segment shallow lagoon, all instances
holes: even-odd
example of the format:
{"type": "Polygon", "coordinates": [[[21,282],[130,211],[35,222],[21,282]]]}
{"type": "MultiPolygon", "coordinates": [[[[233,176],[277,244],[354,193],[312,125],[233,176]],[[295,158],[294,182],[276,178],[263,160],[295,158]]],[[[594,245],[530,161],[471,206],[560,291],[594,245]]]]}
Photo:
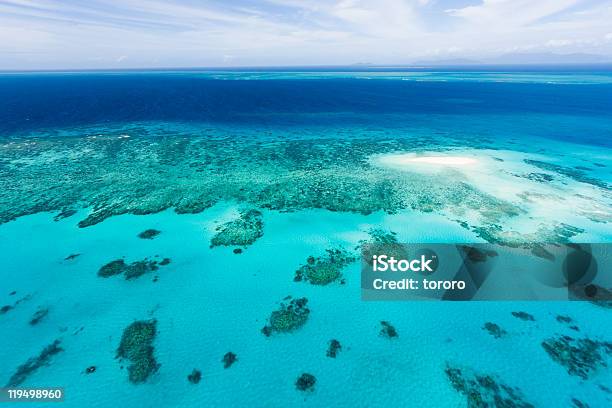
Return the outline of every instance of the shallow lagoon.
{"type": "MultiPolygon", "coordinates": [[[[28,359],[59,338],[62,350],[28,375],[22,385],[65,385],[67,406],[112,406],[118,398],[133,406],[463,406],[468,402],[448,368],[460,368],[463,380],[487,375],[500,387],[517,387],[512,402],[526,401],[536,406],[570,406],[574,397],[595,407],[610,405],[612,373],[597,360],[583,363],[593,369],[585,380],[549,356],[540,343],[560,335],[610,342],[610,310],[586,302],[422,303],[361,301],[358,262],[342,268],[342,279],[321,286],[294,280],[296,270],[308,260],[336,247],[351,252],[362,242],[374,239],[373,231],[395,232],[398,242],[494,242],[502,245],[540,242],[609,242],[612,238],[610,223],[612,159],[607,145],[611,118],[596,112],[586,116],[551,113],[445,115],[415,112],[376,114],[350,112],[349,102],[344,113],[259,114],[253,125],[208,122],[138,121],[31,129],[0,141],[0,246],[3,256],[0,304],[12,307],[0,316],[0,357],[0,381],[7,382],[28,359]],[[135,320],[155,320],[158,328],[153,343],[155,360],[160,365],[142,385],[129,383],[127,369],[130,362],[115,358],[123,331],[135,320]],[[468,156],[478,163],[477,168],[397,168],[377,164],[377,159],[391,154],[468,156]],[[309,319],[293,331],[265,336],[261,330],[288,295],[308,298],[309,319]],[[98,270],[113,260],[161,262],[166,257],[171,262],[127,281],[122,275],[99,277],[98,270]],[[211,245],[220,232],[247,224],[234,222],[252,208],[261,212],[261,224],[251,223],[254,238],[229,246],[211,245]],[[316,376],[314,391],[298,391],[294,382],[304,372],[316,376]],[[326,356],[332,338],[342,345],[335,359],[326,356]],[[382,321],[390,323],[398,337],[381,336],[382,321]],[[231,350],[238,361],[224,369],[223,356],[231,350]],[[186,379],[195,367],[203,373],[196,385],[186,379]],[[49,309],[35,326],[29,323],[37,311],[49,309]],[[150,228],[161,232],[148,240],[138,236],[150,228]],[[534,320],[513,317],[512,313],[527,312],[534,320]]],[[[477,386],[482,399],[493,398],[493,387],[477,386]]],[[[600,352],[603,363],[611,364],[605,346],[600,352]]],[[[448,103],[473,106],[461,98],[448,103]]]]}

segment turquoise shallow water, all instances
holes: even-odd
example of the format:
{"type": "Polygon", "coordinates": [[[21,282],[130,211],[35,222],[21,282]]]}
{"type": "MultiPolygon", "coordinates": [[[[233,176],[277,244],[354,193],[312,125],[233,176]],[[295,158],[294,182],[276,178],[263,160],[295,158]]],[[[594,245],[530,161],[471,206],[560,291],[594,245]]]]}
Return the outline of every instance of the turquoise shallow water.
{"type": "MultiPolygon", "coordinates": [[[[539,342],[553,333],[574,333],[555,319],[556,314],[571,315],[580,326],[582,336],[610,338],[609,311],[586,303],[415,303],[411,302],[377,303],[361,302],[357,264],[346,270],[347,285],[330,287],[298,286],[292,281],[292,265],[332,244],[355,243],[355,233],[368,225],[397,226],[401,216],[356,216],[317,211],[279,215],[266,213],[267,235],[238,257],[225,248],[207,249],[212,221],[233,208],[219,205],[200,215],[178,215],[168,212],[145,216],[119,216],[86,230],[78,230],[70,218],[53,224],[48,213],[31,216],[3,226],[1,246],[11,255],[5,262],[5,271],[14,271],[7,288],[34,295],[4,318],[3,329],[13,334],[2,337],[3,362],[1,375],[5,379],[28,355],[36,355],[42,346],[61,336],[65,351],[29,378],[26,385],[66,386],[66,406],[109,406],[118,399],[133,406],[242,406],[246,405],[269,406],[462,406],[464,398],[451,388],[443,372],[445,360],[495,374],[522,390],[536,406],[554,406],[573,397],[585,399],[593,406],[606,406],[608,398],[596,385],[610,383],[610,372],[603,370],[591,381],[578,381],[542,353],[539,342]],[[121,330],[136,317],[143,318],[154,315],[160,323],[155,349],[162,367],[146,385],[131,385],[114,357],[121,330]],[[267,339],[258,332],[275,302],[290,293],[311,298],[312,318],[300,331],[267,339]],[[98,267],[109,259],[124,256],[135,258],[157,254],[172,256],[172,264],[158,273],[159,281],[153,284],[150,277],[136,281],[102,280],[94,275],[98,267]],[[303,371],[317,373],[317,391],[305,396],[295,391],[293,380],[303,371]],[[401,336],[392,342],[378,336],[378,321],[391,320],[401,336]],[[495,321],[511,333],[506,338],[494,339],[480,328],[485,321],[495,321]],[[51,307],[48,318],[31,328],[26,321],[40,304],[51,307]],[[335,360],[324,356],[329,338],[341,339],[344,349],[335,360]],[[164,229],[158,239],[146,241],[136,238],[138,232],[150,227],[164,229]],[[228,370],[223,369],[220,358],[228,349],[236,352],[240,360],[228,370]],[[196,388],[184,378],[196,366],[203,371],[203,381],[196,388]],[[533,314],[537,322],[522,322],[510,314],[518,309],[533,314]],[[73,261],[63,261],[64,254],[83,253],[73,261]],[[84,375],[83,370],[93,364],[98,368],[94,374],[84,375]]],[[[418,218],[428,228],[407,228],[399,233],[408,239],[473,241],[474,237],[432,215],[418,218]]]]}
{"type": "Polygon", "coordinates": [[[577,406],[573,398],[596,408],[612,405],[612,339],[611,310],[588,302],[362,302],[358,261],[347,264],[338,280],[324,286],[294,281],[295,272],[311,256],[318,257],[337,247],[356,254],[359,243],[374,240],[373,230],[393,231],[398,242],[491,243],[507,245],[512,242],[610,242],[612,162],[609,73],[489,73],[423,73],[425,84],[401,80],[403,73],[378,74],[388,81],[363,81],[364,73],[272,73],[221,74],[235,80],[229,82],[208,72],[202,80],[192,73],[112,74],[114,80],[94,74],[20,75],[0,78],[12,109],[1,109],[0,170],[0,306],[10,306],[0,316],[0,386],[10,382],[29,361],[41,363],[24,377],[21,386],[64,386],[67,407],[160,406],[459,407],[484,399],[483,406],[494,406],[491,382],[517,407],[577,406]],[[129,361],[116,358],[123,332],[132,322],[156,320],[158,330],[151,344],[158,368],[136,385],[128,380],[129,361]],[[266,336],[260,331],[287,295],[308,298],[308,322],[292,331],[266,336]],[[466,167],[393,167],[380,160],[392,154],[468,157],[477,164],[466,167]],[[122,259],[126,262],[172,260],[129,281],[121,275],[101,278],[97,271],[110,261],[122,259]],[[589,340],[554,360],[541,343],[564,336],[589,340]],[[461,368],[464,378],[479,377],[482,384],[456,387],[447,368],[461,368]],[[221,230],[250,241],[210,247],[221,230]],[[313,391],[296,390],[296,379],[304,372],[317,377],[313,391]],[[62,351],[40,361],[41,349],[59,339],[62,351]],[[343,348],[334,359],[326,356],[330,339],[339,340],[343,348]],[[399,337],[381,337],[381,321],[391,322],[399,337]],[[498,339],[482,327],[489,321],[505,331],[498,339]],[[225,369],[221,359],[229,350],[237,355],[237,362],[225,369]],[[201,381],[194,385],[186,379],[193,369],[201,370],[201,381]],[[161,231],[152,240],[137,237],[147,228],[161,231]],[[511,314],[519,311],[531,314],[534,320],[521,320],[511,314]],[[37,324],[29,323],[38,310],[48,310],[37,324]],[[255,224],[245,217],[247,209],[258,211],[255,224]],[[43,99],[34,100],[19,88],[25,86],[43,99]],[[511,84],[495,82],[492,78],[509,76],[511,84]],[[584,377],[569,368],[586,369],[584,377]]]}

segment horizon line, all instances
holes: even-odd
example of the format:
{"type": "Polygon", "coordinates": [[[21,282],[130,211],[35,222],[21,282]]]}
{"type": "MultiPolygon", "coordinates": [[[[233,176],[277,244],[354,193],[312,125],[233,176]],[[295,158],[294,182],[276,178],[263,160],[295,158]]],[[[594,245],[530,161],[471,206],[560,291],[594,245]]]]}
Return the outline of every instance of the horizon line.
{"type": "Polygon", "coordinates": [[[371,69],[375,70],[400,69],[424,69],[451,68],[460,69],[482,67],[494,68],[499,67],[514,68],[559,67],[612,67],[612,61],[608,62],[574,62],[552,63],[507,63],[503,64],[491,63],[437,64],[381,64],[357,63],[346,65],[329,65],[323,64],[301,65],[268,65],[220,66],[180,66],[174,67],[170,66],[158,67],[125,67],[121,68],[113,67],[88,68],[14,69],[6,69],[0,68],[0,73],[67,73],[90,72],[159,71],[240,71],[245,72],[251,70],[257,71],[268,70],[293,70],[300,69],[304,71],[319,69],[329,69],[366,70],[371,69]]]}

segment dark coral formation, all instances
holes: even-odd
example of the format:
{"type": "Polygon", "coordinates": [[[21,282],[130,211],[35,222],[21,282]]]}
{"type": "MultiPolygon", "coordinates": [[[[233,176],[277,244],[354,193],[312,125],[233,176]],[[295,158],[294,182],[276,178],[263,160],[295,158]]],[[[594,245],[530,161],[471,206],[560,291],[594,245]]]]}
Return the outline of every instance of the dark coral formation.
{"type": "Polygon", "coordinates": [[[124,272],[124,276],[126,280],[130,280],[135,279],[149,272],[155,271],[159,269],[157,261],[145,260],[141,260],[132,263],[125,268],[124,272]]]}
{"type": "Polygon", "coordinates": [[[74,260],[75,259],[79,256],[81,255],[77,253],[75,254],[71,254],[69,255],[65,258],[63,259],[66,261],[74,260]]]}
{"type": "Polygon", "coordinates": [[[36,325],[47,316],[49,312],[49,308],[39,308],[34,314],[30,320],[29,323],[31,325],[36,325]]]}
{"type": "Polygon", "coordinates": [[[159,266],[164,266],[170,264],[170,258],[165,258],[160,262],[153,260],[149,260],[145,258],[144,260],[136,261],[128,264],[122,259],[114,260],[102,266],[98,272],[98,276],[105,278],[121,274],[123,274],[126,280],[133,280],[147,273],[155,271],[159,269],[159,266]]]}
{"type": "Polygon", "coordinates": [[[490,407],[505,408],[534,408],[534,406],[526,400],[518,388],[509,386],[501,382],[496,376],[488,374],[480,374],[468,369],[455,367],[447,363],[445,372],[453,388],[465,396],[467,401],[467,406],[471,408],[486,408],[490,407]]]}
{"type": "Polygon", "coordinates": [[[142,239],[152,239],[159,235],[161,232],[161,231],[154,229],[148,229],[138,234],[138,237],[142,239]]]}
{"type": "Polygon", "coordinates": [[[58,214],[54,216],[54,221],[59,221],[65,218],[71,217],[72,215],[76,214],[77,210],[73,208],[62,208],[58,214]]]}
{"type": "Polygon", "coordinates": [[[307,306],[308,298],[297,298],[291,300],[289,304],[281,303],[279,309],[272,312],[268,320],[268,325],[264,326],[262,332],[264,335],[269,336],[275,332],[282,333],[291,332],[303,326],[307,321],[311,310],[307,306]]]}
{"type": "Polygon", "coordinates": [[[398,243],[396,235],[397,233],[377,228],[373,228],[369,230],[369,234],[371,238],[370,242],[381,244],[394,244],[398,243]]]}
{"type": "Polygon", "coordinates": [[[192,372],[187,376],[188,381],[193,384],[198,384],[201,380],[201,375],[202,377],[201,371],[194,368],[192,372]]]}
{"type": "Polygon", "coordinates": [[[567,369],[568,373],[586,380],[601,367],[607,367],[606,358],[604,357],[612,355],[612,343],[597,341],[587,338],[576,339],[569,336],[563,336],[550,338],[542,342],[542,346],[547,353],[553,360],[567,369]]]}
{"type": "Polygon", "coordinates": [[[534,316],[526,312],[522,311],[513,311],[511,314],[515,317],[522,320],[527,321],[535,321],[535,320],[534,316]]]}
{"type": "MultiPolygon", "coordinates": [[[[0,316],[7,313],[12,310],[21,303],[30,299],[31,295],[27,295],[17,300],[11,305],[5,305],[1,307],[0,308],[0,316]]],[[[15,290],[9,295],[13,296],[12,295],[16,294],[15,290]]]]}
{"type": "Polygon", "coordinates": [[[40,368],[49,365],[52,357],[64,350],[60,346],[60,340],[56,340],[44,348],[38,356],[30,358],[22,365],[18,367],[16,371],[11,377],[6,386],[9,387],[14,387],[23,383],[28,377],[31,374],[40,368]]]}
{"type": "Polygon", "coordinates": [[[297,389],[301,391],[306,391],[310,392],[314,390],[314,387],[316,383],[316,379],[314,375],[307,373],[302,373],[297,379],[295,384],[297,389]]]}
{"type": "Polygon", "coordinates": [[[572,179],[576,181],[592,185],[604,189],[608,189],[610,188],[606,182],[592,177],[588,175],[583,171],[579,169],[561,166],[559,165],[537,160],[525,159],[524,161],[528,164],[535,166],[541,169],[559,174],[572,179]]]}
{"type": "Polygon", "coordinates": [[[157,362],[154,356],[154,351],[153,342],[157,333],[156,326],[156,320],[150,320],[146,321],[137,321],[131,324],[124,329],[120,343],[117,350],[117,358],[126,359],[132,363],[128,368],[129,378],[130,382],[137,384],[145,382],[149,376],[157,371],[160,365],[157,362]]]}
{"type": "Polygon", "coordinates": [[[114,260],[104,265],[100,268],[98,272],[98,276],[105,278],[120,274],[124,272],[127,267],[127,265],[123,259],[117,259],[119,260],[114,260]]]}
{"type": "Polygon", "coordinates": [[[222,246],[247,246],[252,244],[263,235],[263,217],[261,212],[254,209],[241,212],[239,218],[219,226],[216,233],[211,240],[211,247],[222,246]]]}
{"type": "Polygon", "coordinates": [[[497,252],[493,250],[481,250],[473,246],[461,245],[460,248],[466,255],[469,260],[473,262],[485,262],[489,258],[498,256],[497,252]]]}
{"type": "Polygon", "coordinates": [[[326,356],[332,358],[336,358],[337,355],[342,349],[341,343],[337,340],[335,339],[331,339],[333,340],[330,340],[328,349],[326,353],[326,356]]]}
{"type": "Polygon", "coordinates": [[[91,374],[95,372],[96,371],[96,367],[94,366],[90,366],[86,368],[85,373],[87,374],[91,374]]]}
{"type": "Polygon", "coordinates": [[[399,336],[397,331],[395,327],[388,322],[386,321],[381,321],[380,323],[382,327],[379,333],[380,336],[391,339],[393,338],[397,338],[399,336]]]}
{"type": "Polygon", "coordinates": [[[325,256],[315,258],[312,256],[308,257],[306,263],[299,268],[295,273],[294,281],[306,281],[315,285],[326,285],[335,281],[341,278],[344,267],[357,259],[342,249],[328,249],[325,256]]]}
{"type": "Polygon", "coordinates": [[[223,357],[222,361],[225,369],[226,369],[232,366],[237,360],[237,355],[231,351],[226,353],[223,357]]]}
{"type": "Polygon", "coordinates": [[[590,408],[590,405],[576,398],[572,398],[572,408],[590,408]]]}
{"type": "Polygon", "coordinates": [[[506,335],[508,333],[498,325],[494,323],[490,322],[486,322],[483,327],[483,330],[485,330],[495,338],[500,338],[506,335]]]}
{"type": "Polygon", "coordinates": [[[527,179],[538,182],[545,183],[551,182],[554,178],[552,175],[544,173],[533,172],[520,176],[527,179]]]}
{"type": "Polygon", "coordinates": [[[569,324],[573,322],[573,320],[571,317],[562,315],[557,315],[556,318],[557,321],[561,323],[569,324]]]}

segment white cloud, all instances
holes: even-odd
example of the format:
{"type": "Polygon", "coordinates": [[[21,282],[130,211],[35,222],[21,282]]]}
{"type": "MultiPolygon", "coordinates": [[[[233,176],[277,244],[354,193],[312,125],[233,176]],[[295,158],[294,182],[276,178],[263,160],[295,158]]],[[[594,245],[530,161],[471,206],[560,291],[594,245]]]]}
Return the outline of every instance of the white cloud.
{"type": "Polygon", "coordinates": [[[92,0],[88,2],[37,0],[0,0],[0,68],[43,68],[116,66],[172,66],[346,64],[363,61],[379,63],[405,63],[429,55],[476,58],[512,50],[561,50],[565,52],[591,52],[612,55],[612,40],[608,22],[612,20],[611,0],[485,0],[479,5],[444,11],[441,1],[405,0],[274,0],[222,2],[177,0],[172,2],[135,0],[92,0]]]}

